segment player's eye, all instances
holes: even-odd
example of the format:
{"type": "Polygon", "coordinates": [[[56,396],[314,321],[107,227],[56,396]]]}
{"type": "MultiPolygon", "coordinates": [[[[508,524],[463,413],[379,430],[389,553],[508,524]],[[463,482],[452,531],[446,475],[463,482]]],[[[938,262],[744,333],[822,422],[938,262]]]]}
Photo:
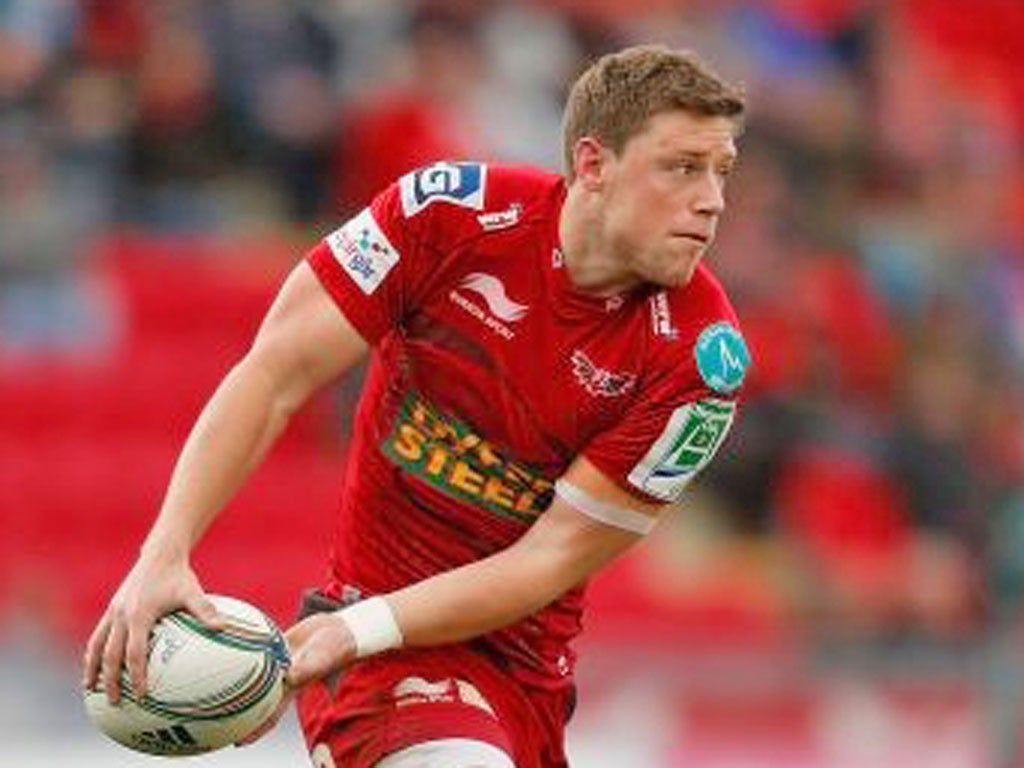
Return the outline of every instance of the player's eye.
{"type": "Polygon", "coordinates": [[[691,176],[700,172],[702,168],[700,163],[691,159],[674,159],[666,163],[664,167],[670,172],[687,176],[691,176]]]}

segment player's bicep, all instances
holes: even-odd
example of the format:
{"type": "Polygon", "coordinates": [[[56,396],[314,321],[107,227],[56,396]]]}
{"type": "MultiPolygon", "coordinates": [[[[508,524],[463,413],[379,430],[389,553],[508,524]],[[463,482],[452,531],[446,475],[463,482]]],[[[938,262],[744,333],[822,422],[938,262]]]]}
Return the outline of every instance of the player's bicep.
{"type": "Polygon", "coordinates": [[[566,583],[575,584],[585,579],[640,540],[651,530],[668,505],[650,503],[624,490],[583,456],[577,458],[556,484],[556,490],[552,503],[523,538],[524,545],[538,547],[554,554],[562,563],[567,572],[566,583]]]}
{"type": "Polygon", "coordinates": [[[265,318],[247,357],[269,375],[284,400],[299,405],[314,391],[340,376],[366,355],[368,344],[338,308],[308,264],[304,260],[296,266],[286,279],[265,318]]]}
{"type": "Polygon", "coordinates": [[[668,505],[660,502],[651,502],[637,493],[630,493],[595,465],[586,456],[580,455],[555,485],[556,497],[585,515],[608,526],[643,536],[650,532],[668,505]]]}

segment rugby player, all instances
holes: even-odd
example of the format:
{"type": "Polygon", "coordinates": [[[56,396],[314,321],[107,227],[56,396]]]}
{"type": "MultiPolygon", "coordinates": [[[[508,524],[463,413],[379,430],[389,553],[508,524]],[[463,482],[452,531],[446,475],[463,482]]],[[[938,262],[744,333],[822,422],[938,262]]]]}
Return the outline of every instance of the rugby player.
{"type": "Polygon", "coordinates": [[[218,621],[188,560],[193,547],[306,399],[369,355],[370,367],[359,404],[335,527],[329,580],[306,599],[304,616],[286,633],[293,656],[288,679],[314,764],[363,768],[552,768],[566,765],[562,736],[574,702],[572,639],[580,632],[585,584],[593,573],[641,540],[715,454],[733,422],[749,357],[734,310],[704,261],[723,213],[725,182],[735,163],[744,97],[690,53],[641,45],[602,57],[580,76],[568,97],[564,127],[565,176],[523,167],[447,161],[411,172],[380,193],[370,206],[322,240],[288,276],[249,350],[214,393],[183,448],[159,514],[140,554],[87,643],[83,683],[102,683],[113,701],[123,663],[135,688],[143,689],[147,635],[158,616],[183,606],[213,627],[218,621]]]}

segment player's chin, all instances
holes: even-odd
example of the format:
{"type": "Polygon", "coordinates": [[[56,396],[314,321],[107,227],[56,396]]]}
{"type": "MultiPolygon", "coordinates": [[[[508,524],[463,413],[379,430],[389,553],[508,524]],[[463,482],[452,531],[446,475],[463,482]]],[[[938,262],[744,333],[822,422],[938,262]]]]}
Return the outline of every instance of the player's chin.
{"type": "Polygon", "coordinates": [[[656,274],[650,274],[644,277],[644,281],[648,284],[662,288],[674,288],[683,286],[687,284],[692,276],[692,274],[681,274],[677,272],[664,272],[656,274]]]}
{"type": "Polygon", "coordinates": [[[675,260],[653,277],[652,282],[665,287],[678,287],[686,285],[692,278],[699,260],[699,255],[675,260]]]}
{"type": "Polygon", "coordinates": [[[703,248],[692,242],[674,243],[675,247],[667,248],[654,253],[648,253],[646,258],[638,259],[634,264],[634,273],[647,283],[666,288],[683,286],[690,281],[704,252],[703,248]]]}

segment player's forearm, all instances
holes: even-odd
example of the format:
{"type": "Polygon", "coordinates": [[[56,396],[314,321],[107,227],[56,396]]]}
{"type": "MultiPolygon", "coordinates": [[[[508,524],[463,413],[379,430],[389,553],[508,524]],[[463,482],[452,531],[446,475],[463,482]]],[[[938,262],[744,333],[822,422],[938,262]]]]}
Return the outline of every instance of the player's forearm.
{"type": "Polygon", "coordinates": [[[561,580],[559,570],[541,562],[534,564],[523,573],[512,574],[500,556],[436,576],[389,595],[387,599],[395,614],[405,646],[431,646],[463,641],[509,625],[539,610],[551,602],[572,585],[561,580]],[[518,579],[536,579],[529,584],[518,579]]]}
{"type": "Polygon", "coordinates": [[[300,621],[285,634],[293,653],[288,682],[297,687],[326,676],[356,659],[395,648],[437,646],[466,640],[509,625],[539,610],[629,546],[635,537],[591,530],[538,523],[542,536],[532,530],[513,546],[487,558],[425,580],[383,596],[374,597],[346,607],[336,615],[317,614],[300,621]]]}
{"type": "Polygon", "coordinates": [[[294,407],[280,397],[272,377],[251,356],[244,359],[226,376],[205,407],[193,428],[176,463],[160,514],[143,548],[146,555],[183,556],[187,554],[219,512],[231,499],[286,426],[294,407]]]}
{"type": "Polygon", "coordinates": [[[567,534],[545,521],[537,524],[549,529],[529,533],[517,544],[488,558],[433,577],[387,595],[406,646],[428,646],[463,641],[512,624],[547,606],[569,589],[580,583],[630,545],[636,538],[616,532],[593,533],[593,527],[581,535],[567,534]]]}

